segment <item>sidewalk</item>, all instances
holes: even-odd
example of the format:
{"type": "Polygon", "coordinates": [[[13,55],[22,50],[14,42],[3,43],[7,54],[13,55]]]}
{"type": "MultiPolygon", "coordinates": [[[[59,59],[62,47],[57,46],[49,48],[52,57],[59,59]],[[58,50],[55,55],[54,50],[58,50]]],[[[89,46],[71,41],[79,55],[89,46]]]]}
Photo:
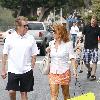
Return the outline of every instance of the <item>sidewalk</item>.
{"type": "MultiPolygon", "coordinates": [[[[74,97],[74,92],[76,93],[76,97],[77,96],[81,95],[81,91],[84,90],[84,93],[93,92],[95,94],[96,98],[96,100],[100,100],[100,73],[99,75],[100,71],[100,67],[99,67],[100,65],[98,65],[97,74],[96,73],[97,79],[96,81],[91,81],[87,80],[86,75],[86,68],[84,67],[83,66],[84,72],[79,74],[79,76],[78,81],[79,81],[81,86],[79,88],[79,86],[78,84],[75,89],[75,79],[72,75],[72,77],[70,87],[70,93],[71,97],[74,97]],[[81,87],[81,90],[80,88],[81,87]]],[[[34,70],[34,76],[35,80],[34,87],[34,91],[29,93],[29,100],[50,100],[50,92],[49,88],[48,77],[46,75],[42,75],[40,71],[38,66],[40,65],[36,64],[36,66],[34,70]]],[[[0,90],[1,88],[0,95],[0,100],[9,100],[8,97],[7,91],[4,90],[6,85],[7,80],[2,80],[0,76],[0,90]]],[[[63,100],[63,97],[61,91],[61,87],[59,93],[59,99],[57,100],[63,100]]],[[[19,99],[20,96],[18,92],[17,96],[17,100],[19,100],[19,99]]],[[[1,67],[1,63],[0,65],[1,67]]]]}

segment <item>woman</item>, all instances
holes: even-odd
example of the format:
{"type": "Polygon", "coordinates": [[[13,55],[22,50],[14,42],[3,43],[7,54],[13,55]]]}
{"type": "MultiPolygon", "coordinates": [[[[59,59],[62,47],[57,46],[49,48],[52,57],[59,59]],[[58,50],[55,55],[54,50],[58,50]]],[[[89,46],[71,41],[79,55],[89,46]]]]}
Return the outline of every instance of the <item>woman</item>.
{"type": "Polygon", "coordinates": [[[71,74],[68,63],[68,58],[70,59],[73,67],[75,77],[76,75],[77,77],[76,70],[77,66],[76,64],[76,60],[74,59],[75,57],[74,55],[72,42],[70,42],[69,38],[69,34],[66,29],[63,25],[57,24],[59,25],[55,25],[53,26],[54,32],[54,40],[49,43],[49,47],[46,48],[47,53],[50,53],[51,60],[50,67],[50,74],[48,75],[49,79],[50,88],[51,96],[51,100],[57,100],[58,95],[59,91],[59,85],[61,85],[62,91],[64,98],[64,100],[66,100],[70,98],[69,90],[69,86],[71,75],[71,74]]]}

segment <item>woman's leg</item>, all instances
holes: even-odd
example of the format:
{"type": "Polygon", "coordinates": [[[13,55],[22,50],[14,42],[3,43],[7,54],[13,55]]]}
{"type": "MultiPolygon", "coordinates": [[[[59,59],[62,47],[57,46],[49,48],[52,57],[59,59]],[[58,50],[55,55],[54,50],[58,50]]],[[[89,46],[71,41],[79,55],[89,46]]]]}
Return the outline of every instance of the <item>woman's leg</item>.
{"type": "Polygon", "coordinates": [[[61,85],[62,91],[64,98],[64,100],[66,100],[70,98],[69,89],[69,85],[61,85]]]}
{"type": "Polygon", "coordinates": [[[51,96],[51,100],[57,100],[58,95],[59,91],[59,85],[57,84],[50,84],[50,88],[51,96]]]}

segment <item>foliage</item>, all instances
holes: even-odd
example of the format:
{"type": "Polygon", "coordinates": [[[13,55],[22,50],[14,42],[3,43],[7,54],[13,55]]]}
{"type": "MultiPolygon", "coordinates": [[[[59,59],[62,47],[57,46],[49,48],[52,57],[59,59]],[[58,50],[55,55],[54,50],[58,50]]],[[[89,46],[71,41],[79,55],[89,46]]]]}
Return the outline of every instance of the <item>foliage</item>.
{"type": "Polygon", "coordinates": [[[19,15],[29,16],[33,16],[36,15],[36,10],[38,7],[42,7],[46,9],[48,8],[49,9],[44,11],[46,12],[47,11],[48,12],[54,8],[55,6],[55,8],[59,8],[63,6],[64,5],[68,5],[69,7],[69,11],[71,7],[71,9],[72,11],[72,8],[76,8],[83,5],[83,0],[0,0],[1,6],[4,7],[5,7],[12,10],[13,12],[14,10],[14,14],[13,14],[15,17],[19,15]]]}
{"type": "Polygon", "coordinates": [[[4,31],[8,29],[9,28],[14,25],[14,21],[16,19],[12,17],[12,12],[9,10],[5,8],[0,7],[0,31],[4,31]]]}
{"type": "Polygon", "coordinates": [[[38,17],[39,16],[34,16],[30,17],[32,16],[27,16],[28,20],[32,21],[36,21],[38,17]]]}
{"type": "Polygon", "coordinates": [[[98,20],[100,20],[100,0],[92,0],[92,4],[91,9],[92,7],[93,14],[97,15],[98,20]]]}

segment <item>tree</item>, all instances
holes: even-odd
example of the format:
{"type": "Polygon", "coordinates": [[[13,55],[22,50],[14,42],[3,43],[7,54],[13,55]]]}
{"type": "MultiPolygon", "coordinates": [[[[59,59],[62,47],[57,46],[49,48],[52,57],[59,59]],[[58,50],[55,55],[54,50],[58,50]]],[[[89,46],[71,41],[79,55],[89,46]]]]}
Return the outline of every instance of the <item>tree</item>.
{"type": "Polygon", "coordinates": [[[0,0],[1,6],[4,7],[5,7],[14,11],[14,14],[13,14],[15,17],[21,15],[27,16],[31,16],[31,17],[35,15],[36,17],[37,13],[36,12],[38,7],[42,7],[41,12],[42,12],[38,18],[39,22],[41,20],[48,15],[51,10],[55,7],[58,8],[62,7],[62,6],[67,4],[72,8],[78,8],[76,7],[81,6],[83,5],[82,1],[84,0],[0,0]]]}
{"type": "Polygon", "coordinates": [[[90,6],[92,2],[90,1],[92,0],[83,0],[84,2],[85,8],[88,9],[89,9],[90,6]]]}
{"type": "Polygon", "coordinates": [[[100,19],[100,0],[92,0],[92,4],[91,8],[94,15],[95,14],[98,18],[99,21],[100,19]]]}

